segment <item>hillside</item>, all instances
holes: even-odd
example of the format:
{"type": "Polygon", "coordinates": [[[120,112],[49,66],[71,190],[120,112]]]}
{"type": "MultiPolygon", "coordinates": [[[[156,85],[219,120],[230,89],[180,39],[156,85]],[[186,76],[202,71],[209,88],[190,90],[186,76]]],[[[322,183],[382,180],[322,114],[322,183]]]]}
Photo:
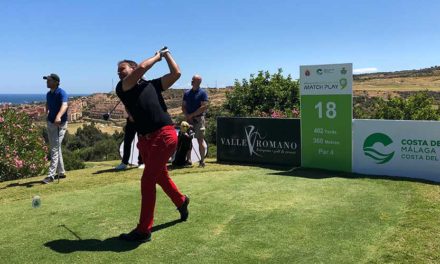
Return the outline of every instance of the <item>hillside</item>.
{"type": "MultiPolygon", "coordinates": [[[[440,66],[433,67],[416,70],[407,70],[391,72],[383,72],[353,75],[353,96],[380,97],[385,98],[399,96],[406,97],[416,91],[429,90],[432,96],[438,101],[440,101],[440,66]]],[[[182,115],[181,107],[183,95],[186,89],[170,89],[164,92],[164,98],[168,107],[168,111],[174,118],[182,115]]],[[[227,92],[234,88],[204,88],[208,94],[210,102],[210,106],[221,106],[225,101],[227,92]]],[[[117,100],[115,95],[112,94],[114,101],[110,102],[106,109],[111,109],[117,100]]],[[[106,112],[102,110],[98,112],[101,116],[101,112],[106,112]]]]}
{"type": "MultiPolygon", "coordinates": [[[[163,95],[165,100],[168,107],[168,111],[171,116],[177,116],[183,114],[181,109],[183,94],[186,90],[182,89],[170,89],[165,91],[163,95]]],[[[226,96],[226,92],[232,90],[229,88],[219,88],[221,89],[213,88],[206,88],[205,91],[207,91],[210,103],[210,106],[220,106],[225,100],[226,96]]]]}
{"type": "Polygon", "coordinates": [[[354,83],[353,85],[354,95],[362,95],[387,97],[388,96],[406,96],[414,91],[427,90],[431,91],[436,98],[439,99],[440,85],[440,69],[439,65],[434,67],[417,70],[408,70],[392,72],[385,72],[354,75],[354,83]]]}
{"type": "MultiPolygon", "coordinates": [[[[391,72],[383,72],[353,75],[353,96],[383,97],[384,98],[397,96],[401,96],[405,97],[415,91],[425,90],[429,90],[436,99],[440,101],[440,66],[433,67],[416,70],[406,70],[391,72]]],[[[169,108],[169,113],[173,116],[177,116],[181,114],[181,101],[185,90],[181,89],[169,89],[164,94],[165,99],[169,108]]],[[[219,106],[225,101],[227,91],[231,91],[231,88],[223,88],[219,89],[209,88],[207,90],[210,100],[210,105],[219,106]]]]}

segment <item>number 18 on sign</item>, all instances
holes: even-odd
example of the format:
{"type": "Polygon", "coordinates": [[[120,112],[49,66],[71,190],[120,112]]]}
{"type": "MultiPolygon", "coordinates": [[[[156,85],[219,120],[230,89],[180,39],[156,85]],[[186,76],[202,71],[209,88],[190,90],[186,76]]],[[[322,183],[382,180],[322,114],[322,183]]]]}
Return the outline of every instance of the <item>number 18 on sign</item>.
{"type": "Polygon", "coordinates": [[[332,65],[322,65],[300,66],[301,117],[302,167],[326,169],[330,170],[351,172],[352,168],[352,64],[334,64],[332,65]]]}

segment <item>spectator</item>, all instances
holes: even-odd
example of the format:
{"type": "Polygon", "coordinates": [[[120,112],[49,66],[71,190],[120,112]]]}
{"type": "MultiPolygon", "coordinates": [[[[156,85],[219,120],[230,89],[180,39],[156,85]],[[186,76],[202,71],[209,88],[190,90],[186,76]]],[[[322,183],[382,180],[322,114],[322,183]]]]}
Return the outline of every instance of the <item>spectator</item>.
{"type": "MultiPolygon", "coordinates": [[[[205,153],[204,139],[205,137],[205,115],[208,108],[208,96],[206,92],[202,89],[200,87],[202,80],[201,75],[194,75],[192,79],[192,89],[185,92],[183,97],[182,104],[182,110],[186,120],[193,128],[198,142],[199,148],[200,158],[199,167],[205,167],[205,161],[204,163],[205,153]]],[[[190,162],[190,155],[188,158],[190,162]]]]}
{"type": "Polygon", "coordinates": [[[60,79],[57,74],[52,73],[52,74],[43,77],[47,82],[47,86],[50,90],[46,96],[47,101],[46,104],[47,122],[48,136],[50,147],[50,154],[51,158],[48,176],[41,181],[45,184],[53,182],[56,176],[59,178],[66,178],[62,154],[61,146],[67,127],[67,120],[68,98],[67,93],[59,87],[60,79]]]}

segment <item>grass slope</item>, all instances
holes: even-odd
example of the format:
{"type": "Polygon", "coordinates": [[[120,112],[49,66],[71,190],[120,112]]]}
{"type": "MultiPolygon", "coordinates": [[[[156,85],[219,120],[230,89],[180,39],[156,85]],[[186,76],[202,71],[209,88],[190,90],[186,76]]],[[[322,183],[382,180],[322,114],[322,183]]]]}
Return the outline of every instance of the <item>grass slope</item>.
{"type": "Polygon", "coordinates": [[[140,170],[132,169],[121,172],[113,172],[109,170],[115,163],[95,163],[87,169],[72,172],[59,184],[41,185],[32,179],[0,183],[0,244],[0,263],[242,263],[436,263],[440,262],[440,185],[401,180],[344,177],[340,174],[315,171],[296,171],[290,172],[274,169],[208,163],[206,168],[188,168],[171,171],[171,175],[180,189],[191,197],[189,221],[182,223],[175,221],[179,216],[171,202],[158,186],[155,225],[152,242],[139,245],[121,242],[116,239],[119,234],[130,230],[137,222],[139,210],[139,188],[140,170]],[[31,208],[32,195],[41,195],[42,207],[35,209],[31,208]]]}

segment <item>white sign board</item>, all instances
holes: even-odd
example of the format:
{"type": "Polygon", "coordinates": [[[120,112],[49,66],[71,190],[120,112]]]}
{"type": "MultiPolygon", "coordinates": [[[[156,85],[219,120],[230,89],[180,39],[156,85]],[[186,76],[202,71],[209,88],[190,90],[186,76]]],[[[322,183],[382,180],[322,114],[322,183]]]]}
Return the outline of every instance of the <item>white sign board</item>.
{"type": "Polygon", "coordinates": [[[423,179],[440,182],[440,122],[434,121],[371,120],[353,120],[353,136],[354,140],[353,149],[353,172],[357,173],[373,175],[400,176],[423,179]]]}
{"type": "Polygon", "coordinates": [[[352,73],[352,63],[346,63],[344,64],[334,64],[312,65],[304,65],[300,66],[300,91],[301,95],[330,95],[341,94],[352,95],[352,84],[353,80],[352,73]]]}

